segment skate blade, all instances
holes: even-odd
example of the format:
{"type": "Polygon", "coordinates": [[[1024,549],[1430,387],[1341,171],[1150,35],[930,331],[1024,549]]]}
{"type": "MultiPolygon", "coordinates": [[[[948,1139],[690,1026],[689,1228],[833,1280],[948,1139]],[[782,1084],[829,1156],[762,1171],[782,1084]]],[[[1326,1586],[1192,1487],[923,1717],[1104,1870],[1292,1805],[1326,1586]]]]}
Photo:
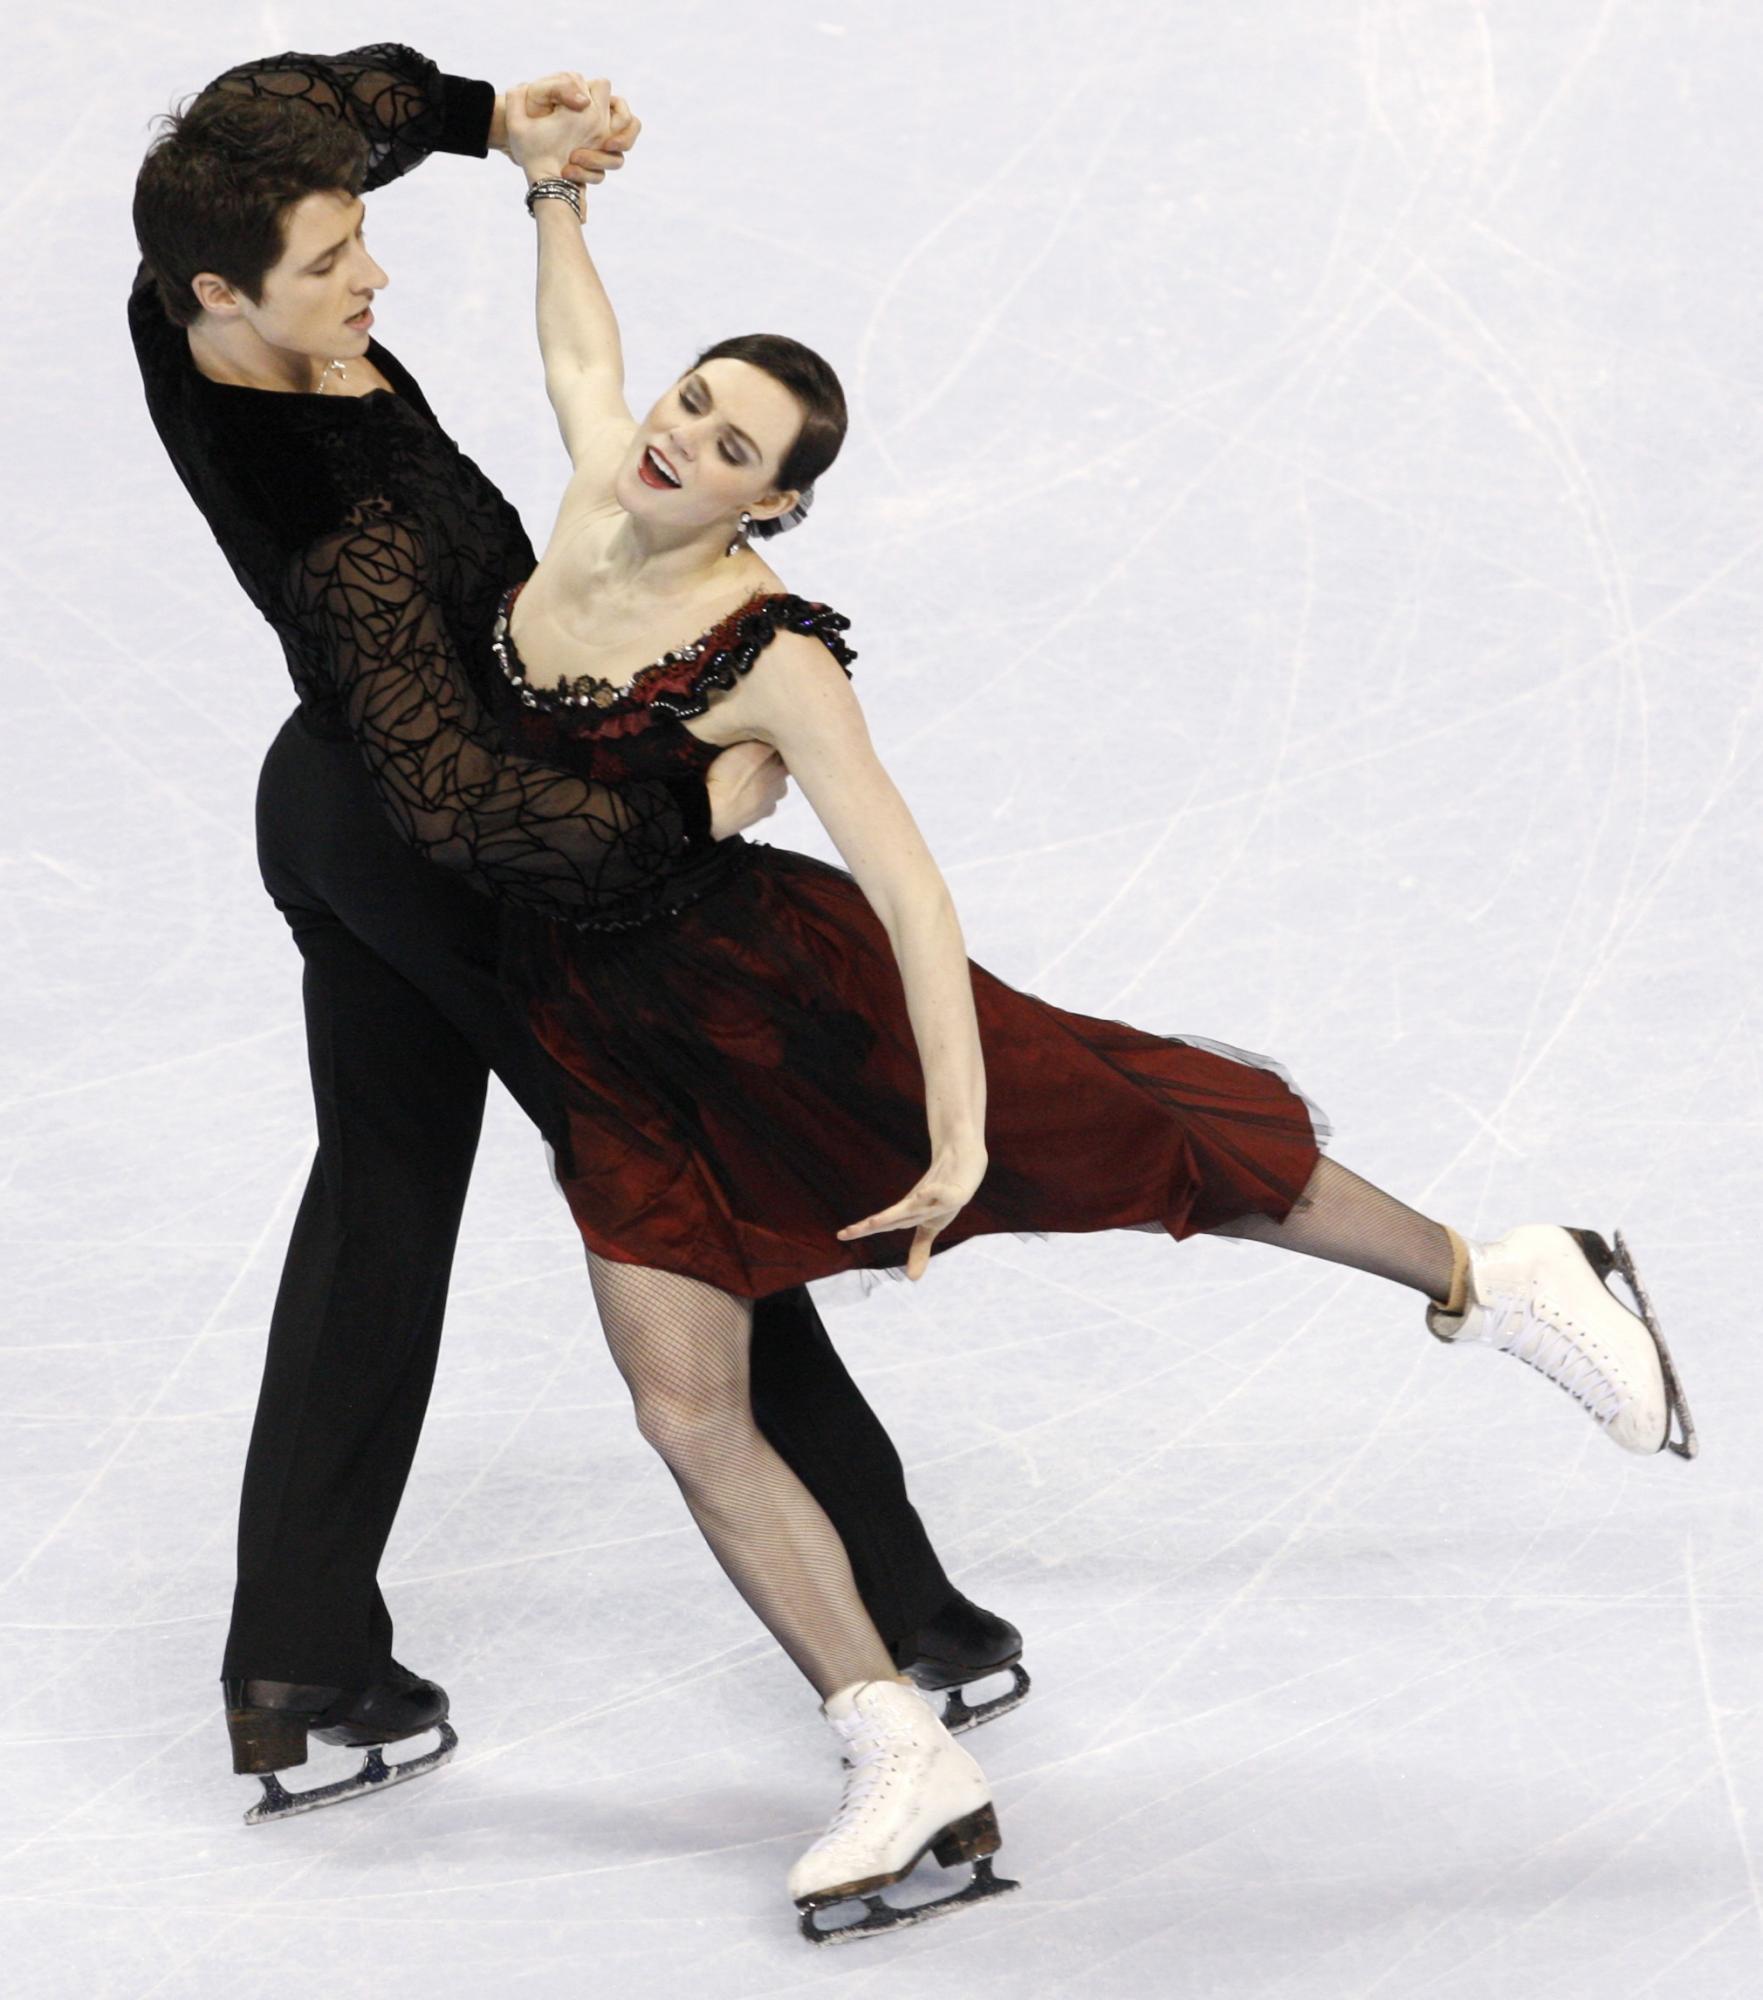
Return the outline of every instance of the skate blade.
{"type": "Polygon", "coordinates": [[[1640,1315],[1657,1349],[1668,1400],[1667,1448],[1686,1460],[1696,1458],[1699,1448],[1696,1431],[1670,1351],[1631,1253],[1619,1229],[1613,1233],[1614,1262],[1634,1296],[1640,1315]],[[1674,1438],[1669,1434],[1672,1416],[1676,1419],[1680,1436],[1674,1438]]]}
{"type": "Polygon", "coordinates": [[[1687,1460],[1696,1457],[1699,1449],[1695,1428],[1671,1354],[1628,1246],[1620,1231],[1613,1232],[1613,1248],[1595,1230],[1571,1229],[1567,1232],[1575,1239],[1600,1281],[1609,1289],[1608,1280],[1613,1271],[1621,1275],[1631,1293],[1637,1311],[1652,1340],[1659,1360],[1666,1401],[1666,1436],[1661,1445],[1687,1460]],[[1670,1435],[1673,1418],[1677,1421],[1680,1437],[1670,1435]]]}
{"type": "Polygon", "coordinates": [[[941,1719],[945,1728],[952,1736],[980,1726],[1020,1706],[1031,1690],[1032,1680],[1020,1663],[1011,1663],[1007,1670],[1012,1677],[1012,1688],[974,1704],[969,1704],[964,1687],[949,1689],[941,1719]]]}
{"type": "Polygon", "coordinates": [[[385,1789],[421,1775],[450,1760],[459,1738],[447,1721],[439,1722],[440,1741],[436,1748],[417,1757],[388,1765],[379,1746],[369,1747],[360,1770],[351,1777],[295,1794],[285,1790],[274,1773],[259,1774],[265,1797],[244,1815],[245,1825],[260,1824],[328,1806],[374,1791],[385,1789]]]}
{"type": "Polygon", "coordinates": [[[833,1945],[872,1937],[956,1913],[973,1905],[1020,1889],[1019,1881],[995,1876],[991,1856],[977,1858],[971,1882],[955,1894],[911,1907],[888,1904],[879,1892],[843,1900],[862,1902],[867,1914],[859,1921],[822,1928],[815,1918],[843,1905],[827,1905],[801,1912],[800,1934],[817,1945],[833,1945]]]}

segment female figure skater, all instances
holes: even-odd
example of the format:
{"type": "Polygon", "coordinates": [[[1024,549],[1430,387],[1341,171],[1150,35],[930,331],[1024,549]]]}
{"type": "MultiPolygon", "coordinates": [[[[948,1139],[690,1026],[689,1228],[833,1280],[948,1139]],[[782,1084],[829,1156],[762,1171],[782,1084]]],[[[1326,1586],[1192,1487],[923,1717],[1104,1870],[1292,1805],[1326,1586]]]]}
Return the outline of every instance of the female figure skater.
{"type": "Polygon", "coordinates": [[[850,681],[845,617],[792,593],[752,544],[799,521],[845,430],[844,402],[831,368],[800,344],[768,334],[724,341],[704,352],[639,420],[624,405],[618,327],[581,237],[581,193],[564,174],[570,152],[635,121],[598,81],[584,110],[528,120],[509,92],[509,149],[525,169],[539,240],[538,321],[549,393],[575,468],[548,547],[533,576],[505,594],[497,632],[509,748],[611,782],[700,771],[737,742],[774,746],[851,870],[736,840],[655,870],[616,907],[531,929],[514,972],[538,1038],[563,1071],[571,1155],[557,1173],[587,1247],[600,1311],[644,1433],[665,1457],[720,1561],[816,1689],[845,1753],[845,1796],[828,1830],[797,1862],[788,1885],[810,1938],[862,1935],[996,1892],[997,1821],[984,1775],[892,1666],[824,1514],[753,1427],[746,1376],[752,1299],[858,1265],[922,1277],[933,1253],[985,1232],[1144,1228],[1240,1235],[1374,1272],[1422,1295],[1434,1335],[1503,1347],[1563,1386],[1623,1449],[1656,1452],[1677,1408],[1687,1457],[1694,1439],[1657,1333],[1604,1283],[1627,1258],[1591,1233],[1535,1223],[1475,1245],[1322,1157],[1313,1116],[1273,1065],[1235,1051],[1077,1015],[1014,991],[966,959],[951,898],[905,805],[873,753],[850,681]],[[927,1852],[978,1864],[961,1895],[905,1914],[879,1897],[927,1852]],[[862,1923],[823,1931],[813,1912],[854,1896],[870,1904],[862,1923]]]}

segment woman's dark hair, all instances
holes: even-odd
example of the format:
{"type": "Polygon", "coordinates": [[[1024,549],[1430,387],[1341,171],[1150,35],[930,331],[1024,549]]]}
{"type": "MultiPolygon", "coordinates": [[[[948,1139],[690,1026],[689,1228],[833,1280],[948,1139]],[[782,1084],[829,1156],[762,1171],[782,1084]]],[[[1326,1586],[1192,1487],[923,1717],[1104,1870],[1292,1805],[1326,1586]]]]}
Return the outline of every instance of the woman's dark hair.
{"type": "Polygon", "coordinates": [[[192,324],[202,312],[191,283],[199,272],[213,272],[258,304],[266,276],[286,250],[285,211],[310,194],[334,191],[355,195],[362,190],[368,163],[368,142],[351,126],[304,103],[213,89],[165,117],[137,177],[132,214],[137,241],[167,317],[180,326],[192,324]]]}
{"type": "MultiPolygon", "coordinates": [[[[761,369],[790,391],[803,406],[804,417],[795,441],[781,463],[774,485],[780,490],[798,489],[806,496],[814,481],[836,460],[847,430],[847,410],[842,388],[832,367],[812,349],[783,335],[751,334],[727,338],[702,351],[692,365],[693,369],[714,358],[736,358],[761,369]]],[[[805,505],[792,514],[752,523],[754,537],[774,536],[794,525],[806,510],[805,505]]]]}

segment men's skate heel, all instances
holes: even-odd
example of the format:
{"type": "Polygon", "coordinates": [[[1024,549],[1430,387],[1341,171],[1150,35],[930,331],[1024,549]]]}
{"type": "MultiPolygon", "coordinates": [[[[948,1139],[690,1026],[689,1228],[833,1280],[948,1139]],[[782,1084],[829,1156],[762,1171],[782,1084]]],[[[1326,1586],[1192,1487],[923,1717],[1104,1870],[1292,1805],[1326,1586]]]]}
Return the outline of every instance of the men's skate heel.
{"type": "Polygon", "coordinates": [[[444,1689],[392,1662],[384,1675],[367,1688],[352,1692],[335,1687],[224,1676],[223,1699],[235,1774],[258,1777],[264,1797],[243,1816],[249,1826],[324,1807],[407,1781],[447,1763],[457,1746],[458,1738],[447,1719],[449,1704],[444,1689]],[[307,1762],[310,1737],[364,1750],[362,1766],[353,1776],[297,1793],[287,1792],[275,1773],[307,1762]],[[439,1730],[439,1746],[416,1757],[388,1765],[381,1746],[432,1731],[439,1730]]]}
{"type": "Polygon", "coordinates": [[[933,1844],[932,1851],[939,1866],[949,1868],[964,1862],[972,1863],[997,1852],[1002,1844],[994,1805],[988,1802],[985,1806],[948,1826],[933,1844]]]}
{"type": "Polygon", "coordinates": [[[308,1762],[307,1717],[278,1713],[270,1710],[229,1706],[225,1715],[232,1750],[234,1774],[262,1776],[308,1762]]]}

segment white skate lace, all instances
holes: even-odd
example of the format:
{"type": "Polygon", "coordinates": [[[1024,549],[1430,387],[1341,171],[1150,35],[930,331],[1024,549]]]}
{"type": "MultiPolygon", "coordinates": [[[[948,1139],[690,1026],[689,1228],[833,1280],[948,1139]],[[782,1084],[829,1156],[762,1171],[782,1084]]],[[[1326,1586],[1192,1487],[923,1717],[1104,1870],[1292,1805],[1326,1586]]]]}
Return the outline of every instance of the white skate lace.
{"type": "Polygon", "coordinates": [[[881,1768],[888,1760],[892,1739],[870,1727],[854,1732],[846,1741],[843,1757],[845,1768],[845,1786],[840,1805],[826,1831],[814,1844],[815,1850],[831,1847],[858,1822],[883,1773],[881,1768]]]}
{"type": "Polygon", "coordinates": [[[1506,1296],[1491,1302],[1488,1324],[1481,1337],[1498,1348],[1511,1353],[1558,1384],[1606,1427],[1620,1414],[1625,1400],[1621,1387],[1611,1381],[1599,1367],[1591,1353],[1579,1344],[1570,1325],[1564,1326],[1522,1296],[1506,1296]]]}

